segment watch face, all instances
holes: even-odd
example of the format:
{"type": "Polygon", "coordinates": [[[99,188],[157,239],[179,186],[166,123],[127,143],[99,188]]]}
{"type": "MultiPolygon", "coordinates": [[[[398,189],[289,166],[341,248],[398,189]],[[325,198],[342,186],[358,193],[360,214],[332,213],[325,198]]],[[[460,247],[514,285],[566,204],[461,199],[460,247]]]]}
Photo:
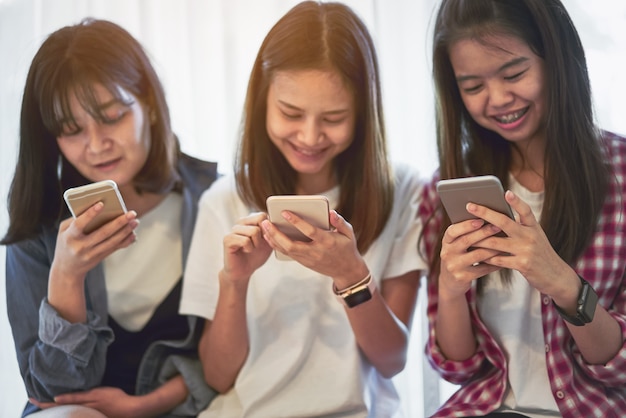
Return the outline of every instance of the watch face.
{"type": "Polygon", "coordinates": [[[365,287],[364,289],[356,292],[344,297],[344,301],[349,308],[353,307],[358,305],[371,299],[372,296],[369,288],[365,287]]]}
{"type": "Polygon", "coordinates": [[[598,296],[592,287],[585,281],[583,284],[583,288],[581,292],[580,298],[578,302],[577,312],[577,316],[585,323],[589,323],[593,320],[598,300],[598,296]]]}

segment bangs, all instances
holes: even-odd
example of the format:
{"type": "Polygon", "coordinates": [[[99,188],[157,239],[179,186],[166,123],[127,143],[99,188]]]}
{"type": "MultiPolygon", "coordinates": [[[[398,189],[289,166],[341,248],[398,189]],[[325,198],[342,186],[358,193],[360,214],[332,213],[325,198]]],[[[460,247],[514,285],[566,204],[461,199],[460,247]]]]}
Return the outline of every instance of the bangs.
{"type": "Polygon", "coordinates": [[[96,86],[104,87],[112,97],[107,102],[114,101],[128,106],[134,102],[132,96],[125,94],[123,86],[102,74],[87,76],[83,75],[88,71],[82,70],[63,72],[59,70],[49,85],[54,87],[40,89],[40,111],[44,125],[55,137],[59,137],[63,132],[74,131],[79,128],[71,108],[72,100],[76,99],[81,107],[92,117],[99,122],[103,122],[107,120],[104,110],[105,103],[97,96],[96,86]],[[83,74],[74,78],[74,75],[83,74]]]}

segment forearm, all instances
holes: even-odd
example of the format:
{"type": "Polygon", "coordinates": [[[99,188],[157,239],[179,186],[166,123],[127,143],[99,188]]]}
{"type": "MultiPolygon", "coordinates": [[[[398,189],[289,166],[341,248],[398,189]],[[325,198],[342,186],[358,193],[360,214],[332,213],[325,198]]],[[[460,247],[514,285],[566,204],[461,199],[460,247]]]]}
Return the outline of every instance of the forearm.
{"type": "Polygon", "coordinates": [[[366,302],[351,308],[345,308],[359,347],[372,365],[384,376],[389,378],[400,372],[404,368],[406,361],[409,333],[407,326],[395,317],[386,304],[380,293],[377,289],[372,295],[372,299],[366,302]]]}
{"type": "Polygon", "coordinates": [[[134,416],[138,418],[146,418],[160,416],[173,409],[178,405],[184,402],[189,393],[188,389],[182,376],[179,375],[174,377],[150,393],[138,397],[139,402],[136,410],[134,416]]]}
{"type": "Polygon", "coordinates": [[[416,269],[394,278],[383,279],[379,289],[374,289],[371,299],[352,308],[344,307],[349,319],[357,342],[362,352],[384,377],[392,377],[403,369],[406,363],[409,335],[409,331],[415,308],[420,279],[420,274],[416,269]]]}
{"type": "Polygon", "coordinates": [[[75,278],[63,276],[57,273],[53,265],[49,273],[48,292],[48,302],[59,314],[63,318],[71,323],[85,323],[87,320],[86,305],[84,287],[84,277],[75,278]]]}
{"type": "Polygon", "coordinates": [[[220,294],[213,321],[206,321],[202,337],[199,346],[199,354],[203,367],[206,382],[217,391],[223,393],[230,389],[234,384],[236,378],[248,354],[249,346],[249,341],[246,314],[246,300],[247,284],[236,284],[220,281],[220,294]]]}
{"type": "Polygon", "coordinates": [[[444,356],[448,359],[454,361],[463,361],[471,357],[476,351],[476,340],[473,331],[468,303],[464,295],[451,299],[445,298],[440,295],[438,299],[437,310],[437,315],[435,321],[435,333],[438,346],[444,356]]]}
{"type": "Polygon", "coordinates": [[[583,326],[579,327],[566,323],[583,357],[589,364],[602,365],[613,359],[621,348],[623,344],[621,328],[615,319],[602,307],[598,304],[593,321],[583,326]]]}
{"type": "MultiPolygon", "coordinates": [[[[596,304],[593,320],[583,326],[576,326],[565,321],[568,328],[586,362],[592,365],[602,365],[613,359],[622,347],[623,339],[620,325],[600,304],[596,304]]],[[[576,314],[579,296],[583,287],[579,276],[568,266],[568,274],[564,273],[557,277],[564,277],[550,290],[549,294],[557,306],[568,315],[572,316],[576,314]]]]}

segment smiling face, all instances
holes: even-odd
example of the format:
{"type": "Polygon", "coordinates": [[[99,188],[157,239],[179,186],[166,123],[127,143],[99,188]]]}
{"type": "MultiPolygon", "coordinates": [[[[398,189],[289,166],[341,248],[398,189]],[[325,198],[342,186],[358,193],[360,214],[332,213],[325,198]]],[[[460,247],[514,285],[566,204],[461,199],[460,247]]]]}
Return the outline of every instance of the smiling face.
{"type": "Polygon", "coordinates": [[[448,52],[464,105],[473,119],[481,126],[497,133],[507,140],[519,144],[532,142],[543,144],[545,140],[545,126],[547,110],[544,65],[543,60],[532,52],[526,43],[516,37],[506,36],[492,36],[481,42],[470,39],[464,39],[452,44],[448,52]]]}
{"type": "Polygon", "coordinates": [[[272,142],[280,151],[298,175],[298,189],[300,193],[321,193],[333,187],[336,183],[333,162],[336,156],[348,148],[353,140],[356,114],[353,96],[339,75],[333,71],[301,70],[299,71],[280,71],[275,74],[270,84],[268,93],[266,123],[268,136],[272,142]]]}
{"type": "Polygon", "coordinates": [[[151,141],[146,109],[132,94],[120,89],[124,102],[115,99],[108,90],[97,84],[93,89],[99,104],[99,117],[95,118],[83,107],[75,95],[70,96],[70,108],[75,124],[67,120],[63,124],[63,130],[57,138],[58,145],[65,158],[86,178],[92,181],[111,179],[117,182],[120,190],[131,188],[133,179],[146,163],[151,141]]]}

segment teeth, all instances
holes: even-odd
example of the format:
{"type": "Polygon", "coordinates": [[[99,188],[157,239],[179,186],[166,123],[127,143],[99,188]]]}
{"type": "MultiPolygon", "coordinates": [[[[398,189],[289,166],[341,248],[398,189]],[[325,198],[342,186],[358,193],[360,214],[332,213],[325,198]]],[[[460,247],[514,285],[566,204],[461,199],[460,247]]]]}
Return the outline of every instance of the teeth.
{"type": "Polygon", "coordinates": [[[514,122],[519,119],[524,115],[526,110],[525,109],[517,112],[506,115],[500,116],[495,117],[496,120],[502,123],[506,123],[506,124],[514,122]]]}
{"type": "Polygon", "coordinates": [[[312,150],[308,149],[304,149],[296,147],[293,147],[297,150],[296,151],[302,154],[311,156],[319,154],[321,151],[312,150]]]}

